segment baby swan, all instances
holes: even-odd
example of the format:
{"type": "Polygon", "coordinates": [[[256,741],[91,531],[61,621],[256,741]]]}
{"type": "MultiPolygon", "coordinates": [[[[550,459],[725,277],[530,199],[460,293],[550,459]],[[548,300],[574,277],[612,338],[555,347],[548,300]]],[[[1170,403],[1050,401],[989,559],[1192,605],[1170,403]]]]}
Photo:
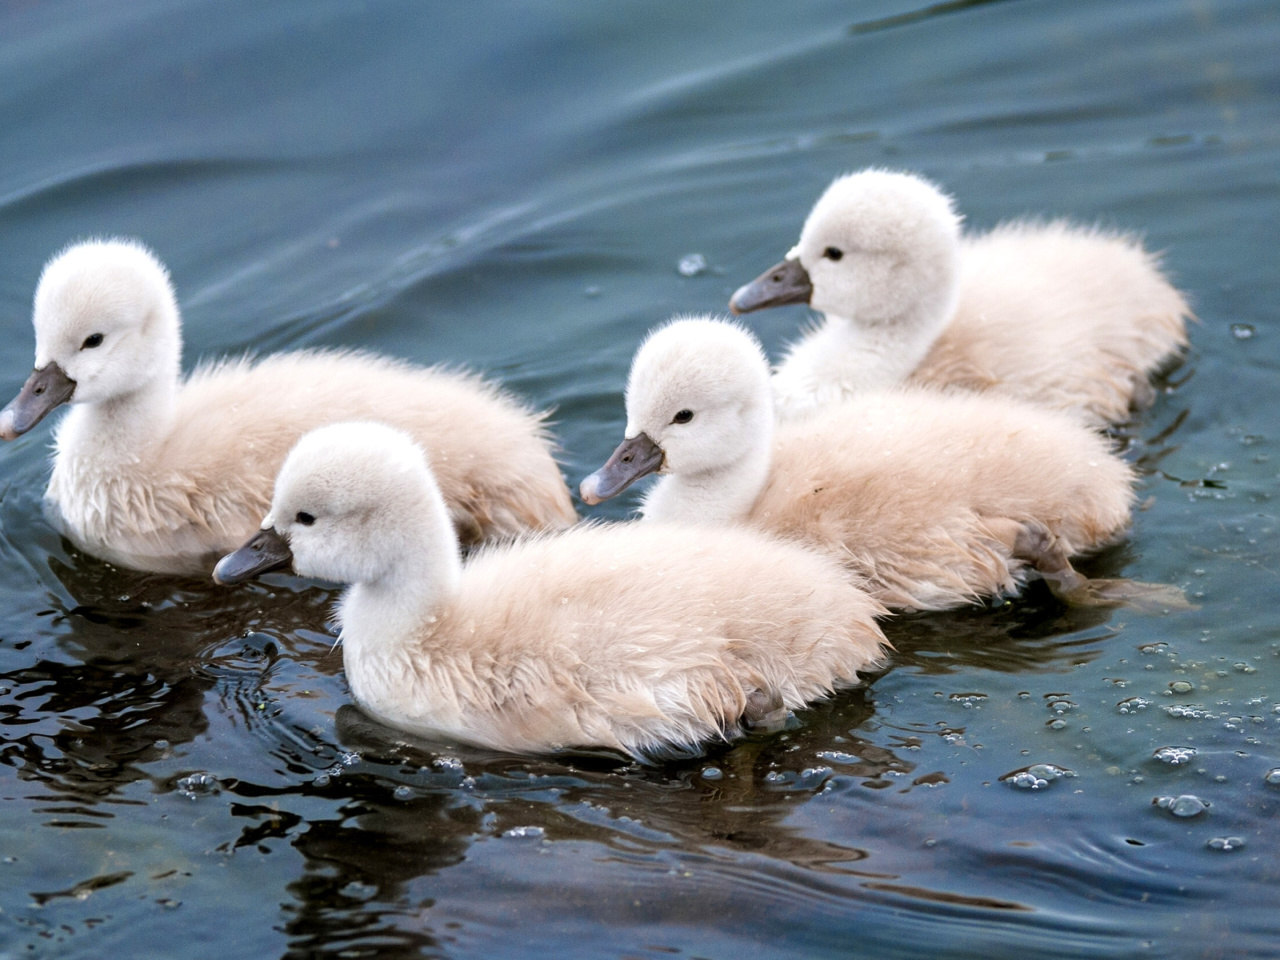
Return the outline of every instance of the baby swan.
{"type": "Polygon", "coordinates": [[[951,199],[926,180],[909,174],[873,169],[837,178],[817,202],[788,258],[733,294],[729,307],[737,314],[788,303],[808,303],[826,317],[793,345],[776,372],[773,385],[781,416],[794,416],[869,388],[886,387],[906,381],[997,393],[1072,413],[1094,428],[1121,421],[1154,397],[1149,379],[1185,348],[1189,307],[1136,236],[1063,223],[1010,222],[980,236],[964,236],[951,199]]]}
{"type": "Polygon", "coordinates": [[[590,504],[611,497],[648,472],[665,474],[644,497],[642,515],[654,520],[746,523],[818,548],[837,559],[881,602],[893,609],[937,610],[964,605],[985,596],[1013,594],[1035,570],[1061,598],[1073,602],[1106,604],[1133,599],[1175,604],[1178,593],[1125,581],[1088,581],[1071,567],[1070,557],[1113,543],[1129,524],[1133,477],[1128,466],[1109,451],[1107,441],[1065,414],[1003,398],[911,388],[861,394],[800,420],[775,426],[767,361],[756,338],[736,325],[704,317],[673,321],[651,333],[634,357],[626,392],[626,438],[603,468],[581,482],[581,496],[590,504]]]}
{"type": "Polygon", "coordinates": [[[254,530],[269,502],[272,482],[290,447],[309,429],[343,419],[378,418],[408,431],[431,452],[450,514],[467,542],[513,535],[529,529],[563,528],[576,520],[567,488],[552,456],[544,419],[496,387],[472,375],[424,368],[364,353],[312,351],[278,354],[254,363],[242,358],[203,365],[184,381],[180,373],[180,314],[166,270],[144,246],[128,240],[95,240],[68,247],[45,266],[35,294],[36,368],[18,395],[0,414],[0,437],[14,440],[63,402],[73,407],[57,427],[55,460],[45,499],[52,520],[80,549],[126,567],[162,573],[201,574],[254,530]]]}
{"type": "Polygon", "coordinates": [[[640,525],[590,526],[483,550],[463,567],[440,491],[420,449],[405,434],[379,424],[333,424],[308,433],[285,459],[261,533],[217,564],[215,579],[227,584],[288,563],[300,575],[350,584],[337,607],[346,673],[353,697],[366,712],[399,729],[518,753],[603,746],[639,757],[692,751],[701,741],[733,735],[741,722],[760,721],[857,682],[856,672],[876,664],[886,643],[873,618],[884,611],[864,593],[849,585],[838,566],[815,553],[745,530],[640,525]]]}

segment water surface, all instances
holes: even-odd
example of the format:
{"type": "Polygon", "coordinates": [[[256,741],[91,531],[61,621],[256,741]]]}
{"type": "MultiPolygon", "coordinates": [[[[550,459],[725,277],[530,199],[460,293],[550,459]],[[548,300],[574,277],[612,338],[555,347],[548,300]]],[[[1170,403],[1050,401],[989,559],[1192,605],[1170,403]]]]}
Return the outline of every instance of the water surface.
{"type": "MultiPolygon", "coordinates": [[[[283,575],[240,590],[120,571],[70,550],[39,516],[50,432],[43,426],[0,452],[0,957],[660,957],[1268,957],[1280,953],[1277,901],[1280,726],[1276,424],[1280,278],[1280,9],[1266,0],[913,2],[513,4],[138,2],[109,4],[0,2],[1,383],[15,391],[32,365],[29,301],[42,261],[68,241],[97,233],[141,236],[169,263],[185,310],[187,358],[311,345],[354,345],[486,371],[557,414],[566,474],[575,481],[603,461],[620,435],[625,367],[644,330],[677,311],[723,310],[728,294],[789,248],[811,203],[834,174],[874,164],[919,170],[951,188],[974,229],[1026,212],[1140,230],[1195,302],[1194,349],[1155,406],[1122,434],[1145,474],[1133,537],[1092,565],[1096,573],[1183,585],[1200,609],[1171,615],[1067,611],[1041,591],[997,608],[900,619],[888,627],[898,651],[884,674],[797,717],[790,730],[715,748],[698,760],[646,768],[602,758],[524,758],[403,740],[353,711],[325,620],[330,593],[283,575]],[[1199,817],[1177,818],[1151,801],[1186,794],[1210,804],[1199,817]],[[708,266],[690,277],[676,265],[696,252],[708,266]]],[[[751,318],[774,352],[807,320],[800,307],[751,318]]],[[[628,496],[596,512],[618,519],[635,504],[628,496]]]]}

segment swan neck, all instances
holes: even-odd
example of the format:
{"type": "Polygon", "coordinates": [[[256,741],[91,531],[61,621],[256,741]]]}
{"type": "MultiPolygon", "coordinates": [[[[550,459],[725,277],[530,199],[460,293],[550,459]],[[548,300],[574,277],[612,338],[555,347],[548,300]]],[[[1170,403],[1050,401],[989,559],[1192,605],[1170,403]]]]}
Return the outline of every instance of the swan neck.
{"type": "Polygon", "coordinates": [[[772,455],[772,430],[766,427],[758,436],[758,441],[737,460],[715,468],[696,472],[664,475],[654,486],[644,501],[641,512],[646,519],[671,522],[720,524],[738,521],[747,516],[767,481],[772,455]]]}
{"type": "Polygon", "coordinates": [[[358,657],[366,653],[388,653],[405,647],[408,640],[428,627],[458,594],[462,573],[462,566],[458,542],[441,504],[440,518],[432,517],[422,530],[404,530],[400,542],[408,547],[398,551],[392,562],[375,578],[351,585],[343,596],[336,614],[346,655],[358,657]],[[435,521],[442,518],[444,528],[435,521]]]}
{"type": "Polygon", "coordinates": [[[174,426],[178,386],[176,374],[172,376],[156,376],[144,382],[131,392],[84,404],[74,404],[57,429],[58,451],[115,461],[135,462],[140,452],[161,441],[174,426]]]}

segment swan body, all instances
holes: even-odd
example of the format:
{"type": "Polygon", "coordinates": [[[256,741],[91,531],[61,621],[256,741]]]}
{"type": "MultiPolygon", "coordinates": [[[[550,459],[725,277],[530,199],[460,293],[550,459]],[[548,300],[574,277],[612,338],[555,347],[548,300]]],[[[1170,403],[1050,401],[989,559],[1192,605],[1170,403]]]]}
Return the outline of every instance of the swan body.
{"type": "Polygon", "coordinates": [[[775,424],[767,361],[756,338],[734,324],[707,318],[680,319],[651,333],[634,358],[627,389],[627,438],[603,469],[582,482],[582,496],[589,504],[615,494],[646,471],[664,474],[644,497],[642,512],[646,520],[744,523],[817,548],[840,561],[875,598],[891,609],[937,610],[967,604],[986,596],[1013,594],[1035,573],[1070,590],[1082,586],[1067,559],[1114,542],[1127,528],[1133,496],[1131,469],[1110,451],[1107,441],[1063,413],[994,396],[909,387],[863,392],[802,419],[775,424]]]}
{"type": "Polygon", "coordinates": [[[817,202],[787,259],[735,293],[730,305],[738,314],[785,303],[806,302],[825,316],[791,347],[777,369],[773,383],[780,416],[795,417],[863,391],[907,382],[991,392],[1069,412],[1095,428],[1122,421],[1153,397],[1150,379],[1186,347],[1187,302],[1162,273],[1158,261],[1134,235],[1062,222],[1009,222],[984,235],[964,235],[951,199],[933,184],[911,174],[872,169],[837,178],[817,202]]]}
{"type": "Polygon", "coordinates": [[[36,368],[23,391],[0,415],[0,436],[10,439],[30,428],[61,398],[72,406],[57,428],[52,475],[45,495],[49,514],[64,535],[84,551],[133,569],[176,574],[205,574],[219,556],[243,542],[267,509],[274,477],[290,448],[306,431],[337,419],[378,418],[406,430],[432,451],[441,487],[459,532],[469,542],[570,525],[576,518],[550,445],[543,417],[478,377],[356,352],[306,351],[205,364],[182,380],[179,310],[165,269],[143,246],[126,240],[84,242],[67,249],[46,264],[35,295],[36,368]]]}
{"type": "Polygon", "coordinates": [[[732,735],[742,721],[759,720],[826,695],[878,661],[885,642],[873,618],[884,609],[848,583],[838,565],[817,554],[745,529],[704,529],[657,524],[591,525],[481,550],[463,568],[440,492],[420,449],[403,433],[378,424],[337,424],[318,429],[301,439],[282,467],[261,534],[217,565],[215,578],[235,583],[282,562],[299,574],[350,584],[337,607],[346,675],[357,704],[384,723],[420,735],[449,738],[510,752],[538,752],[580,747],[610,748],[640,757],[693,750],[700,742],[732,735]]]}

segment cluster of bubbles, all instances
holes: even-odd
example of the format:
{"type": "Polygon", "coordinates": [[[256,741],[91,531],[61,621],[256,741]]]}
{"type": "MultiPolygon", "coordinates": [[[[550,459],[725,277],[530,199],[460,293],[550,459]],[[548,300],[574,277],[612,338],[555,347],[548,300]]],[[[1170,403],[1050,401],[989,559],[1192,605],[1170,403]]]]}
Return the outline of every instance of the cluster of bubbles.
{"type": "Polygon", "coordinates": [[[1194,747],[1183,747],[1165,746],[1154,751],[1152,758],[1171,765],[1179,765],[1188,764],[1198,753],[1194,747]]]}
{"type": "Polygon", "coordinates": [[[862,762],[860,757],[846,752],[833,750],[818,751],[816,755],[820,758],[834,763],[845,764],[857,764],[862,762]]]}
{"type": "Polygon", "coordinates": [[[1069,769],[1050,763],[1038,763],[1008,773],[998,778],[1002,782],[1006,782],[1017,789],[1034,790],[1043,789],[1055,780],[1066,777],[1075,777],[1076,773],[1069,769]]]}
{"type": "Polygon", "coordinates": [[[532,826],[520,826],[511,828],[505,831],[502,836],[508,838],[541,838],[545,836],[545,829],[539,826],[534,825],[532,826]]]}
{"type": "Polygon", "coordinates": [[[177,781],[176,786],[178,793],[188,799],[194,800],[201,796],[211,795],[218,792],[218,782],[216,777],[206,772],[197,772],[181,778],[177,781]]]}
{"type": "Polygon", "coordinates": [[[314,785],[322,787],[330,783],[333,776],[341,775],[345,769],[357,763],[361,758],[358,752],[346,751],[338,755],[337,762],[322,773],[316,776],[313,781],[314,785]]]}
{"type": "Polygon", "coordinates": [[[1210,803],[1190,794],[1184,794],[1176,797],[1168,796],[1157,797],[1152,800],[1153,805],[1165,810],[1175,816],[1182,818],[1188,818],[1197,816],[1206,811],[1210,803]]]}
{"type": "Polygon", "coordinates": [[[1215,715],[1203,705],[1197,704],[1174,704],[1163,708],[1165,713],[1171,718],[1184,719],[1212,719],[1215,715]]]}

